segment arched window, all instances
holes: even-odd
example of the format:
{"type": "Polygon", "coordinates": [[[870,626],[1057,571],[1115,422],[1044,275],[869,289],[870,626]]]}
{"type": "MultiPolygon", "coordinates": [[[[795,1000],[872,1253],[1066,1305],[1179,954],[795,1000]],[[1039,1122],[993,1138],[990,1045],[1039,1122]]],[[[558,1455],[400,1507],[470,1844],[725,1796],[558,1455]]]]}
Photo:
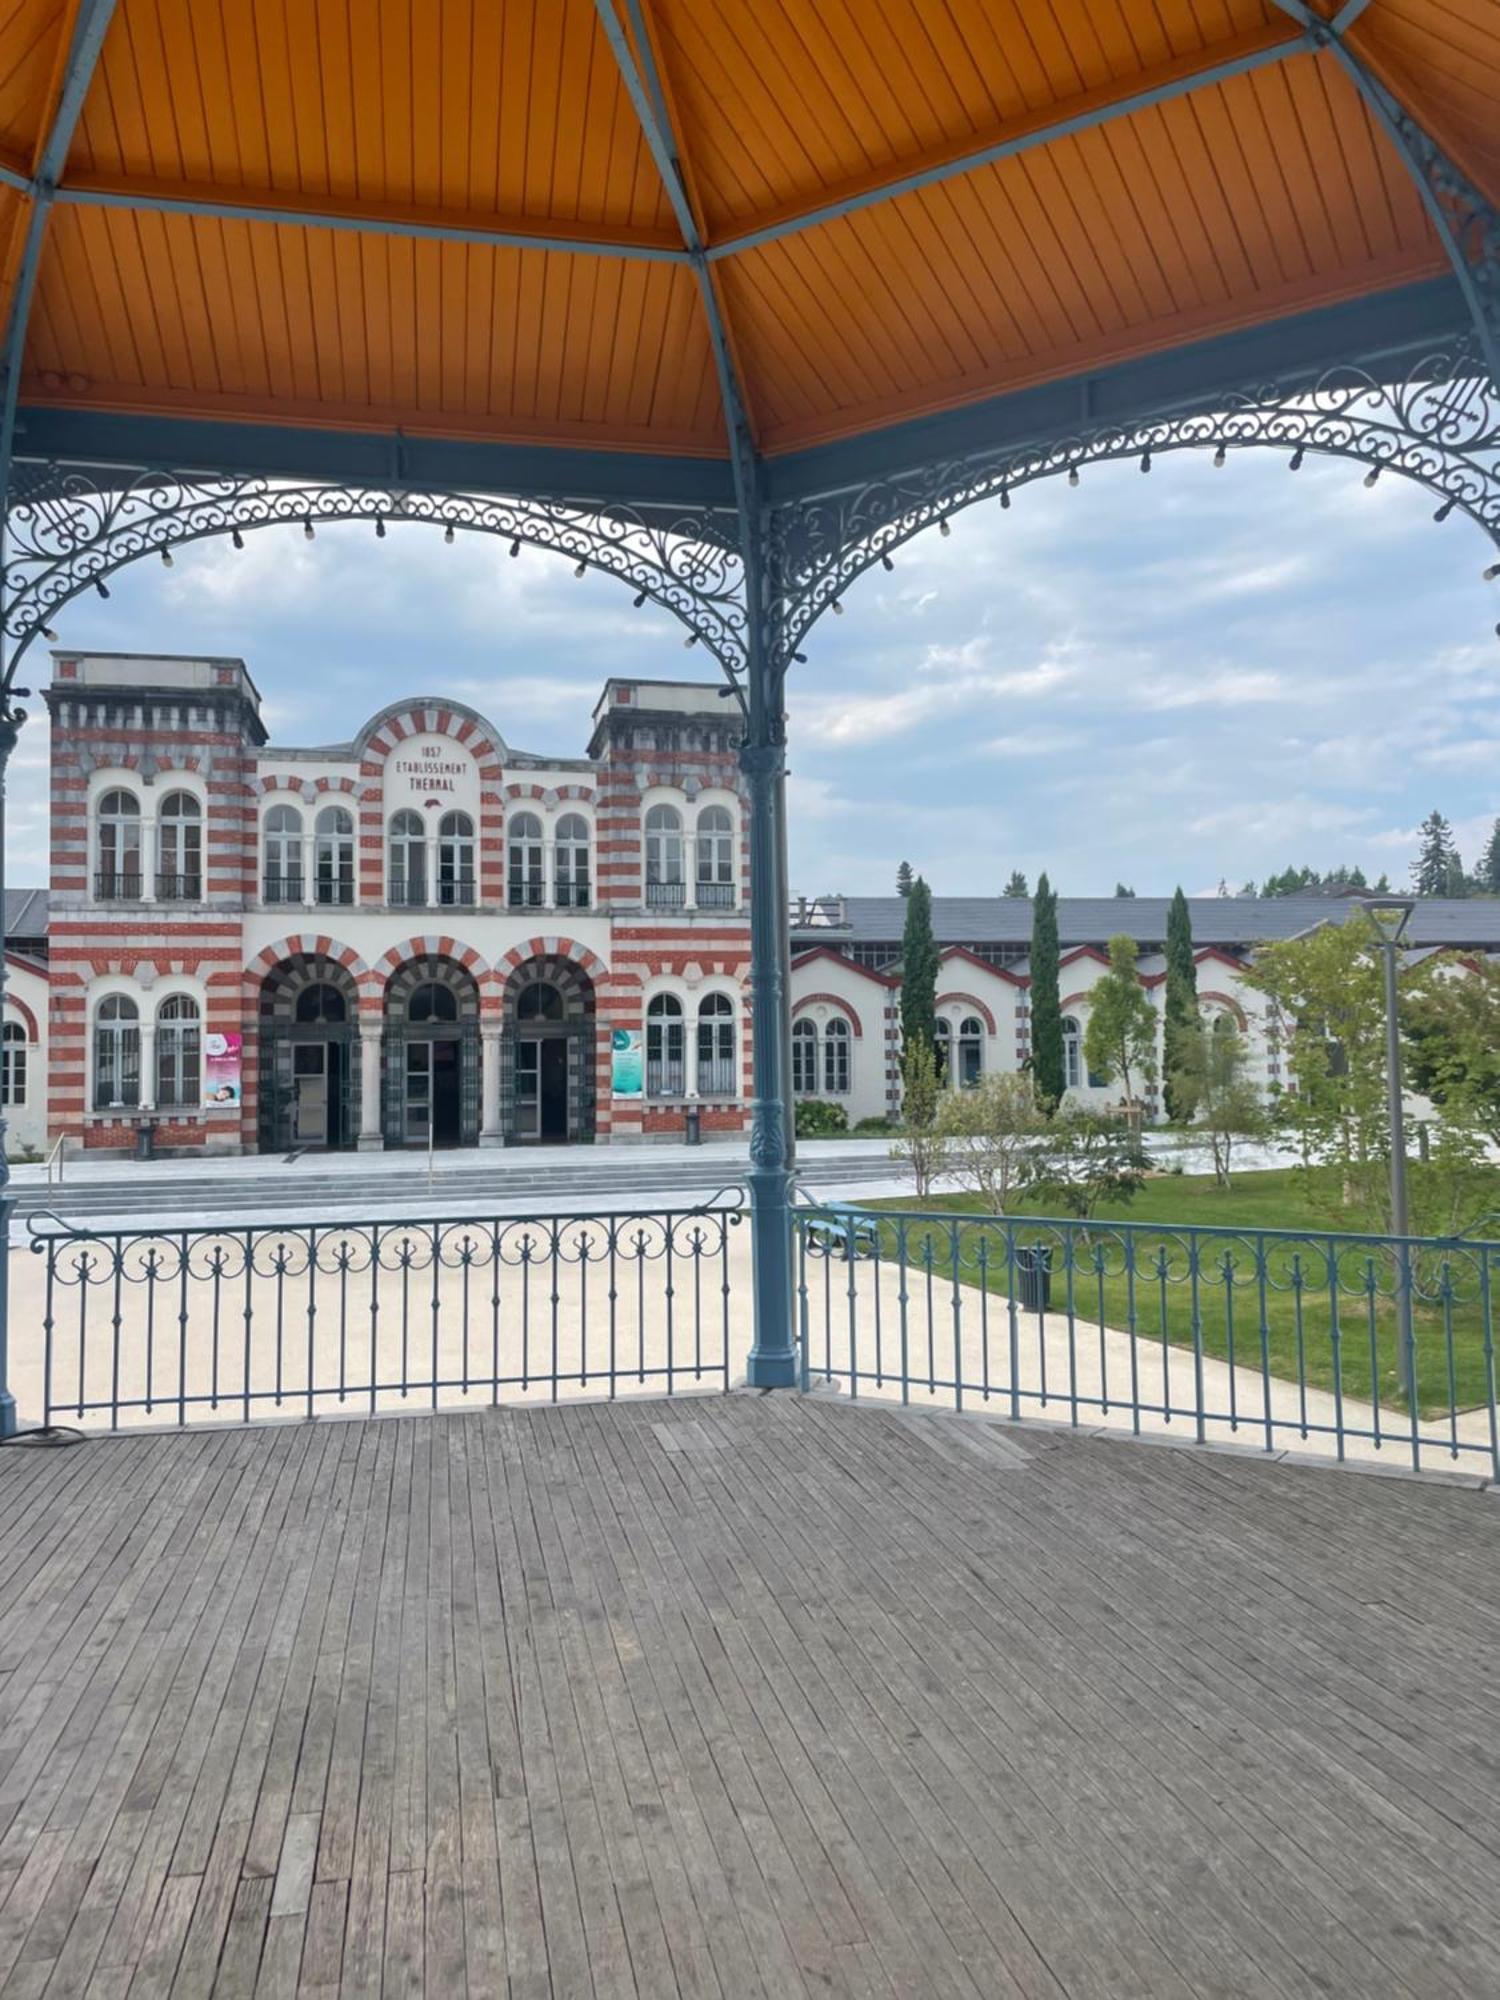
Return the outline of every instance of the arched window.
{"type": "Polygon", "coordinates": [[[96,1110],[132,1108],[140,1103],[140,1041],[138,1011],[135,1002],[126,995],[107,995],[96,1008],[94,1039],[94,1106],[96,1110]]]}
{"type": "Polygon", "coordinates": [[[197,799],[187,791],[177,791],[168,795],[163,803],[158,820],[157,897],[166,900],[200,900],[202,893],[202,813],[197,799]]]}
{"type": "Polygon", "coordinates": [[[345,996],[332,983],[320,982],[305,987],[297,994],[294,1011],[295,1022],[302,1025],[343,1023],[347,1017],[345,996]]]}
{"type": "Polygon", "coordinates": [[[156,1104],[163,1108],[197,1108],[201,1099],[201,1046],[199,1009],[196,1000],[190,995],[172,995],[162,1002],[156,1014],[156,1104]]]}
{"type": "Polygon", "coordinates": [[[588,822],[581,814],[569,813],[557,822],[555,840],[556,902],[559,908],[587,908],[590,904],[590,842],[588,822]]]}
{"type": "Polygon", "coordinates": [[[565,1018],[565,1008],[562,995],[556,986],[547,981],[539,980],[522,989],[517,999],[516,1012],[518,1021],[539,1021],[562,1022],[565,1018]]]}
{"type": "Polygon", "coordinates": [[[851,1087],[851,1032],[849,1023],[841,1018],[833,1018],[827,1024],[824,1031],[824,1089],[830,1094],[847,1094],[851,1087]]]}
{"type": "Polygon", "coordinates": [[[352,904],[354,900],[354,824],[352,814],[342,806],[328,806],[319,812],[315,824],[315,899],[320,904],[352,904]]]}
{"type": "Polygon", "coordinates": [[[475,850],[473,821],[466,812],[452,811],[444,815],[439,824],[438,865],[438,902],[445,906],[472,906],[475,901],[475,850]]]}
{"type": "Polygon", "coordinates": [[[934,1053],[939,1081],[946,1084],[952,1076],[952,1024],[947,1018],[939,1017],[934,1024],[934,1053]]]}
{"type": "Polygon", "coordinates": [[[970,1088],[977,1086],[982,1078],[983,1066],[984,1025],[977,1016],[967,1016],[960,1021],[958,1039],[958,1081],[961,1087],[970,1088]]]}
{"type": "Polygon", "coordinates": [[[645,822],[645,900],[649,907],[681,907],[685,902],[683,860],[682,816],[670,805],[659,804],[648,809],[645,822]]]}
{"type": "Polygon", "coordinates": [[[303,823],[301,812],[289,805],[283,804],[272,808],[265,817],[264,895],[266,903],[301,903],[304,898],[303,823]]]}
{"type": "Polygon", "coordinates": [[[818,1091],[818,1069],[817,1062],[818,1042],[816,1025],[811,1019],[802,1019],[793,1024],[791,1040],[792,1086],[795,1096],[813,1096],[818,1091]]]}
{"type": "Polygon", "coordinates": [[[735,880],[733,819],[728,809],[721,805],[712,805],[703,809],[697,820],[695,893],[698,906],[706,908],[732,908],[735,902],[735,880]]]}
{"type": "Polygon", "coordinates": [[[135,899],[142,895],[142,837],[140,807],[134,794],[124,789],[113,789],[103,794],[99,803],[97,818],[98,869],[96,880],[96,895],[103,899],[135,899]]]}
{"type": "Polygon", "coordinates": [[[508,832],[508,901],[511,908],[539,908],[544,902],[543,830],[539,816],[530,812],[521,812],[511,819],[508,832]]]}
{"type": "Polygon", "coordinates": [[[412,1024],[446,1023],[457,1022],[459,1015],[459,1000],[454,988],[440,981],[431,981],[418,986],[412,991],[407,1006],[407,1021],[412,1024]]]}
{"type": "Polygon", "coordinates": [[[736,1042],[733,1003],[726,994],[718,993],[705,996],[699,1005],[697,1032],[697,1091],[700,1096],[727,1097],[737,1095],[737,1082],[735,1074],[736,1042]]]}
{"type": "Polygon", "coordinates": [[[657,994],[648,1004],[646,1020],[646,1092],[648,1096],[682,1096],[685,1086],[685,1028],[682,1002],[671,994],[657,994]]]}
{"type": "Polygon", "coordinates": [[[1061,1022],[1065,1088],[1074,1089],[1080,1087],[1082,1074],[1081,1061],[1081,1032],[1079,1023],[1076,1018],[1067,1015],[1061,1022]]]}
{"type": "Polygon", "coordinates": [[[26,1103],[27,1085],[28,1042],[24,1027],[16,1021],[6,1021],[0,1039],[0,1104],[7,1106],[22,1106],[26,1103]]]}
{"type": "Polygon", "coordinates": [[[389,832],[388,899],[391,905],[413,907],[426,905],[426,845],[424,825],[420,814],[409,808],[396,813],[391,820],[389,832]]]}

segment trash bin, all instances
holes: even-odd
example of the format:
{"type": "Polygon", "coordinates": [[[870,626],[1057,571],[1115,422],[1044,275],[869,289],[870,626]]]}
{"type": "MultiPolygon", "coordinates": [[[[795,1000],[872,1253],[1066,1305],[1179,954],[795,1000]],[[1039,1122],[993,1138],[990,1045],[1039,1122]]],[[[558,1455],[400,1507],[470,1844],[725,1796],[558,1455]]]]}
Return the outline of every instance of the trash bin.
{"type": "Polygon", "coordinates": [[[1039,1244],[1019,1246],[1016,1252],[1016,1264],[1019,1281],[1019,1301],[1024,1309],[1039,1313],[1045,1311],[1050,1303],[1050,1270],[1052,1250],[1050,1245],[1039,1244]]]}
{"type": "Polygon", "coordinates": [[[695,1104],[690,1104],[685,1109],[685,1142],[692,1147],[702,1145],[701,1116],[701,1108],[695,1104]]]}
{"type": "Polygon", "coordinates": [[[154,1158],[156,1127],[154,1121],[144,1120],[138,1125],[135,1157],[139,1160],[150,1160],[154,1158]]]}

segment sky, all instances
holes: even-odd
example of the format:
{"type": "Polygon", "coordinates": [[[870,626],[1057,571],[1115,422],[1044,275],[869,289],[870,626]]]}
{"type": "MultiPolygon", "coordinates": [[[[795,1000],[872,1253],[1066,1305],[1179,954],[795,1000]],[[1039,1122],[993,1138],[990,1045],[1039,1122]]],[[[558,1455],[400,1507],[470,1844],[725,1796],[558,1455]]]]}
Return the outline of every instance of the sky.
{"type": "MultiPolygon", "coordinates": [[[[1358,465],[1240,451],[1219,471],[1203,451],[1085,470],[1076,489],[1055,478],[956,515],[948,539],[931,529],[859,581],[810,634],[789,686],[791,887],[804,894],[888,894],[904,858],[941,894],[998,894],[1014,867],[1069,894],[1108,894],[1119,879],[1141,892],[1206,894],[1303,863],[1406,877],[1420,820],[1436,805],[1452,821],[1465,862],[1477,859],[1500,808],[1500,586],[1480,580],[1495,551],[1460,513],[1435,526],[1430,496],[1391,474],[1367,490],[1358,465]]],[[[221,537],[177,551],[171,572],[148,558],[61,610],[55,620],[62,648],[241,655],[261,690],[273,743],[344,741],[374,710],[403,695],[452,695],[481,710],[519,750],[584,755],[593,705],[606,675],[711,679],[702,651],[686,654],[676,622],[592,571],[580,582],[564,558],[417,527],[321,527],[310,545],[296,526],[248,534],[242,553],[221,537]]],[[[11,767],[8,880],[45,882],[46,714],[36,701],[11,767]]],[[[44,684],[51,665],[40,644],[23,662],[22,681],[44,684]]]]}

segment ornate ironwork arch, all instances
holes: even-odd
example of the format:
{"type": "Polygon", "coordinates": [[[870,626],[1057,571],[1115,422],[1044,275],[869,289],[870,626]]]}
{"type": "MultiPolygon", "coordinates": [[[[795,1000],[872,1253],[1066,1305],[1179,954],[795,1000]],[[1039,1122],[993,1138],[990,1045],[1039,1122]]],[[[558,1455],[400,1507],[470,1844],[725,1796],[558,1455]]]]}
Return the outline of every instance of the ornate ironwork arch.
{"type": "Polygon", "coordinates": [[[779,509],[774,526],[777,560],[786,593],[785,651],[789,657],[819,617],[840,599],[857,577],[923,530],[996,495],[1008,506],[1010,494],[1037,480],[1107,462],[1137,460],[1146,471],[1156,455],[1188,449],[1278,448],[1299,465],[1305,452],[1347,458],[1368,466],[1371,479],[1385,470],[1417,481],[1439,499],[1438,520],[1457,509],[1475,521],[1500,548],[1500,393],[1482,367],[1470,338],[1425,357],[1395,383],[1361,368],[1340,367],[1311,378],[1242,390],[1173,414],[1079,431],[997,453],[945,460],[836,495],[779,509]]]}
{"type": "Polygon", "coordinates": [[[10,670],[64,604],[135,560],[204,539],[272,527],[350,521],[428,523],[451,539],[459,532],[484,534],[518,546],[538,547],[611,575],[678,618],[738,687],[746,658],[746,629],[738,523],[732,512],[665,513],[618,506],[602,509],[470,493],[441,493],[225,476],[155,468],[116,472],[52,462],[16,461],[12,473],[0,594],[10,670]]]}

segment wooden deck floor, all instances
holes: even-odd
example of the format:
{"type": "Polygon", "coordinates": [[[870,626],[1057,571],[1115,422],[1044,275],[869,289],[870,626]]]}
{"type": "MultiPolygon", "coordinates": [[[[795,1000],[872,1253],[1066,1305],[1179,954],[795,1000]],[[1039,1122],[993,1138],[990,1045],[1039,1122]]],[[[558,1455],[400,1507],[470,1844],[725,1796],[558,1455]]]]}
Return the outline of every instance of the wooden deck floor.
{"type": "Polygon", "coordinates": [[[4,1995],[295,1994],[817,1995],[1476,1996],[1500,1992],[1500,1500],[1469,1491],[783,1397],[502,1412],[99,1441],[68,1452],[0,1452],[0,1990],[4,1995]]]}

